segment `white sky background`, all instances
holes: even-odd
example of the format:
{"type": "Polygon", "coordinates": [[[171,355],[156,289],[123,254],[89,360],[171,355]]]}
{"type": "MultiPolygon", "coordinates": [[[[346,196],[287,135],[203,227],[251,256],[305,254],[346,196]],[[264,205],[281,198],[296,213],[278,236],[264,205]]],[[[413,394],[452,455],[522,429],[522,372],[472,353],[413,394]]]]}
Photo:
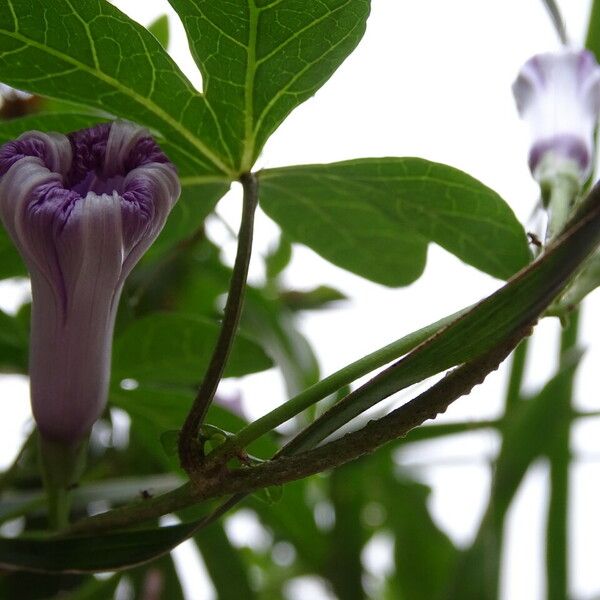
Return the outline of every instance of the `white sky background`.
{"type": "MultiPolygon", "coordinates": [[[[541,0],[505,0],[499,3],[476,0],[372,0],[372,12],[363,42],[318,94],[295,111],[268,142],[257,166],[264,167],[375,156],[418,156],[456,166],[484,182],[507,200],[523,223],[527,220],[539,195],[526,165],[528,140],[526,127],[518,120],[510,87],[522,63],[533,54],[559,47],[541,0]]],[[[303,316],[302,327],[316,349],[325,375],[402,335],[468,305],[495,290],[501,282],[475,271],[436,246],[431,246],[426,274],[409,288],[390,290],[335,268],[304,247],[297,247],[285,280],[291,287],[306,288],[325,283],[339,288],[353,300],[334,309],[303,316]]],[[[484,460],[495,452],[498,444],[492,435],[471,435],[417,449],[402,456],[403,464],[434,463],[422,476],[435,487],[431,505],[434,516],[459,544],[471,541],[486,500],[489,473],[484,460]]],[[[600,504],[600,420],[594,419],[576,428],[573,448],[580,459],[573,473],[571,578],[574,598],[590,598],[600,594],[600,570],[596,567],[600,549],[600,525],[597,508],[600,504]]],[[[542,463],[529,475],[511,515],[501,598],[545,598],[542,573],[546,472],[542,463]]],[[[600,343],[593,339],[600,319],[600,293],[593,294],[585,304],[582,330],[587,353],[579,374],[576,405],[586,410],[599,410],[597,367],[600,356],[600,343]]],[[[201,79],[188,51],[183,29],[165,0],[112,0],[114,4],[144,25],[166,11],[171,17],[171,54],[198,88],[201,79]]],[[[491,376],[468,397],[456,402],[443,419],[458,420],[487,418],[499,415],[506,368],[491,376]]],[[[13,456],[28,412],[26,385],[21,378],[3,378],[0,389],[15,419],[3,418],[0,427],[4,464],[13,456]]],[[[278,374],[270,372],[227,383],[227,389],[238,386],[244,391],[248,413],[257,417],[285,398],[278,374]]],[[[538,388],[554,371],[558,328],[553,321],[544,321],[537,330],[526,380],[530,389],[538,388]]],[[[582,42],[590,0],[563,0],[562,7],[572,41],[582,42]]],[[[262,215],[257,221],[256,256],[267,253],[277,229],[262,215]]],[[[218,212],[237,228],[240,190],[234,190],[219,204],[218,212]]],[[[0,285],[0,305],[11,305],[15,289],[0,285]]],[[[256,280],[262,276],[262,262],[255,259],[251,276],[256,280]]],[[[217,241],[227,240],[217,226],[211,233],[217,241]]],[[[230,243],[224,250],[229,258],[235,250],[230,243]]]]}

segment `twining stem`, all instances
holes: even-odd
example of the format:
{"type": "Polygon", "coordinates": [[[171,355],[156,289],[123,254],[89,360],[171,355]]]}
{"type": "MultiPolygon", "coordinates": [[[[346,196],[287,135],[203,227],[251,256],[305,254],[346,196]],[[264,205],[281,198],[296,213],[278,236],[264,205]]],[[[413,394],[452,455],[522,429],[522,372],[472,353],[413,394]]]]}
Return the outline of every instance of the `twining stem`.
{"type": "Polygon", "coordinates": [[[214,450],[207,458],[208,461],[230,457],[256,440],[336,391],[378,368],[383,366],[407,353],[446,326],[467,312],[471,308],[467,308],[443,318],[403,337],[350,364],[306,389],[296,396],[262,417],[251,423],[214,450]]]}
{"type": "Polygon", "coordinates": [[[559,361],[559,368],[565,368],[565,376],[561,379],[561,386],[557,393],[557,401],[554,405],[554,410],[559,410],[561,414],[560,427],[555,433],[549,450],[550,470],[550,496],[547,519],[546,560],[546,580],[549,600],[556,600],[568,597],[568,526],[570,443],[570,434],[573,417],[572,400],[575,371],[566,369],[569,362],[572,358],[572,353],[576,351],[579,325],[579,311],[575,310],[571,313],[568,325],[562,330],[559,361]]]}
{"type": "Polygon", "coordinates": [[[243,188],[243,203],[242,216],[238,238],[238,247],[220,333],[207,370],[198,391],[191,409],[183,425],[179,440],[179,456],[181,465],[190,475],[197,471],[203,456],[203,448],[198,439],[198,433],[223,374],[239,324],[252,248],[254,217],[258,201],[258,182],[255,174],[245,174],[240,178],[243,188]]]}

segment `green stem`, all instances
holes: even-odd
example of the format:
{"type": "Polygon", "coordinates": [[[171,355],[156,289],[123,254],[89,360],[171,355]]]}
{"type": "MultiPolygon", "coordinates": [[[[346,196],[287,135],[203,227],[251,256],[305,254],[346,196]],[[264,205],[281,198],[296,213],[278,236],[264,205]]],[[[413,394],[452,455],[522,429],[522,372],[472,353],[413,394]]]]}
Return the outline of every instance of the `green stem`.
{"type": "MultiPolygon", "coordinates": [[[[554,409],[560,411],[562,415],[560,428],[555,435],[549,451],[550,469],[550,498],[547,518],[546,563],[546,571],[548,600],[558,600],[568,597],[568,502],[570,451],[570,434],[572,419],[572,399],[575,371],[573,370],[563,378],[554,409]]],[[[565,368],[572,352],[576,351],[579,321],[579,310],[572,312],[568,326],[562,331],[559,368],[565,368]]]]}
{"type": "Polygon", "coordinates": [[[469,307],[444,318],[389,344],[362,358],[350,364],[313,385],[285,403],[245,427],[212,452],[209,458],[229,457],[267,433],[271,431],[344,386],[402,356],[471,309],[469,307]]]}
{"type": "Polygon", "coordinates": [[[505,401],[506,410],[508,410],[518,402],[522,397],[521,393],[526,361],[529,345],[529,337],[521,341],[513,353],[511,367],[505,401]]]}
{"type": "Polygon", "coordinates": [[[40,459],[47,498],[49,527],[53,530],[60,530],[66,527],[69,522],[71,499],[71,491],[76,485],[83,469],[87,442],[80,443],[72,446],[68,446],[48,440],[39,435],[38,440],[40,459]]]}
{"type": "Polygon", "coordinates": [[[580,187],[579,183],[575,177],[570,175],[557,175],[551,178],[547,183],[549,192],[548,209],[549,220],[547,229],[546,240],[550,241],[561,234],[569,219],[570,213],[576,199],[580,191],[580,187]]]}
{"type": "Polygon", "coordinates": [[[198,433],[223,374],[239,324],[252,248],[254,217],[258,201],[258,181],[254,174],[246,174],[240,178],[244,191],[242,217],[239,231],[237,252],[220,333],[207,370],[190,411],[182,428],[179,441],[179,454],[181,465],[190,475],[196,471],[203,456],[203,449],[198,440],[198,433]]]}

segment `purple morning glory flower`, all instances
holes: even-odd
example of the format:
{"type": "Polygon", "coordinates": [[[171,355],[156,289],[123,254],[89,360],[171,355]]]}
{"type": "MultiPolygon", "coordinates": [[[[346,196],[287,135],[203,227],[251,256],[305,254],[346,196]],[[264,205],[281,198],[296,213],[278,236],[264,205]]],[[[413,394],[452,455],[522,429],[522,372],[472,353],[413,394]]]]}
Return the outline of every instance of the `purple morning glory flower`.
{"type": "Polygon", "coordinates": [[[27,265],[31,278],[33,300],[32,308],[30,364],[32,413],[44,439],[71,446],[84,438],[105,407],[109,380],[113,328],[119,299],[125,278],[158,235],[180,192],[176,170],[145,130],[132,124],[118,121],[64,135],[51,133],[29,132],[0,148],[0,218],[27,265]]]}
{"type": "Polygon", "coordinates": [[[519,114],[530,125],[532,140],[529,156],[529,164],[534,177],[540,181],[558,171],[574,175],[582,184],[591,173],[594,134],[600,111],[600,69],[593,54],[586,50],[563,49],[559,52],[540,54],[533,57],[524,64],[513,86],[513,90],[519,114]]]}

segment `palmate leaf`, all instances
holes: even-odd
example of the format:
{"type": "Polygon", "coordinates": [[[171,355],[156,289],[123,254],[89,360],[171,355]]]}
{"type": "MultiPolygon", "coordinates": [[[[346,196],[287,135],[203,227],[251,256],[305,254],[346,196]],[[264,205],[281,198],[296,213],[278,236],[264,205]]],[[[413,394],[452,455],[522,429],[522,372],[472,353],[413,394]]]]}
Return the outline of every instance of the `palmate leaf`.
{"type": "Polygon", "coordinates": [[[204,97],[195,90],[152,34],[134,22],[105,0],[91,0],[84,2],[65,0],[40,1],[34,0],[8,0],[0,4],[0,80],[20,89],[93,107],[144,125],[162,136],[161,144],[183,174],[205,175],[231,174],[232,159],[228,156],[214,112],[204,97]]]}
{"type": "Polygon", "coordinates": [[[360,41],[364,32],[370,4],[369,0],[168,0],[181,18],[188,35],[191,50],[201,70],[206,98],[214,108],[221,123],[224,140],[240,171],[249,170],[268,137],[294,108],[314,94],[329,78],[360,41]]]}
{"type": "Polygon", "coordinates": [[[391,286],[407,285],[417,279],[424,269],[428,242],[435,242],[464,261],[494,276],[505,279],[527,264],[530,258],[526,234],[510,208],[496,193],[465,173],[451,167],[416,158],[381,158],[356,160],[325,165],[310,165],[268,170],[260,172],[261,206],[293,240],[306,244],[329,261],[375,282],[391,286]]]}

